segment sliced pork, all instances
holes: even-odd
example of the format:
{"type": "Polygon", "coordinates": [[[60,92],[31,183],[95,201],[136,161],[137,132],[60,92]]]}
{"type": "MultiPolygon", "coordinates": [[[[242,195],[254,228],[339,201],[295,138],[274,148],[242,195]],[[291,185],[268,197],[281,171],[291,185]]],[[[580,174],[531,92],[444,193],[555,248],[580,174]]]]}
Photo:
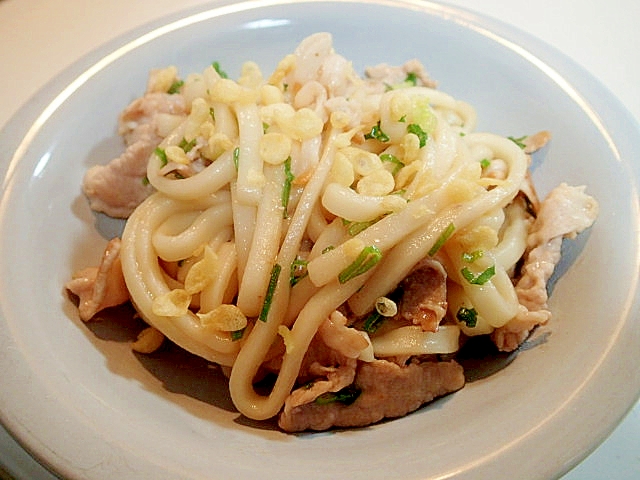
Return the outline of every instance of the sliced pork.
{"type": "Polygon", "coordinates": [[[406,366],[402,366],[383,360],[376,360],[372,362],[359,362],[354,383],[348,395],[337,396],[338,400],[325,399],[304,404],[286,410],[279,416],[279,425],[284,431],[295,432],[307,430],[324,430],[334,427],[357,427],[373,424],[385,418],[393,418],[402,416],[439,397],[455,391],[463,387],[465,381],[462,367],[454,361],[446,362],[413,362],[406,366]]]}
{"type": "Polygon", "coordinates": [[[447,310],[446,272],[440,262],[430,258],[425,258],[417,264],[399,286],[403,293],[398,306],[398,314],[399,318],[410,322],[415,325],[420,325],[424,331],[436,331],[447,310]]]}
{"type": "Polygon", "coordinates": [[[119,238],[114,238],[106,246],[99,266],[86,268],[74,274],[72,278],[65,286],[70,292],[79,297],[79,303],[78,307],[80,317],[83,321],[87,321],[94,317],[96,313],[106,308],[122,304],[129,300],[129,295],[123,276],[120,258],[120,249],[121,243],[119,238]]]}
{"type": "Polygon", "coordinates": [[[365,74],[372,84],[376,85],[383,89],[387,86],[400,84],[406,80],[410,74],[418,85],[425,86],[430,88],[434,88],[438,85],[430,76],[420,61],[413,59],[400,66],[391,66],[387,64],[380,64],[366,69],[365,74]]]}
{"type": "Polygon", "coordinates": [[[119,132],[125,141],[126,149],[122,155],[112,160],[106,165],[95,165],[86,172],[83,182],[83,192],[88,198],[92,209],[116,218],[127,218],[131,213],[154,189],[145,181],[148,159],[163,138],[163,131],[187,116],[187,105],[182,95],[153,92],[147,94],[131,103],[121,114],[119,122],[119,132]]]}
{"type": "Polygon", "coordinates": [[[573,187],[563,183],[554,189],[541,204],[537,217],[533,224],[527,240],[528,253],[522,271],[522,275],[516,285],[516,292],[521,306],[518,314],[504,326],[497,329],[492,333],[492,338],[499,349],[503,351],[514,351],[527,337],[534,327],[545,323],[552,317],[547,305],[548,296],[546,285],[561,257],[561,248],[563,237],[572,238],[593,224],[598,213],[598,204],[593,198],[584,193],[585,187],[573,187]]]}

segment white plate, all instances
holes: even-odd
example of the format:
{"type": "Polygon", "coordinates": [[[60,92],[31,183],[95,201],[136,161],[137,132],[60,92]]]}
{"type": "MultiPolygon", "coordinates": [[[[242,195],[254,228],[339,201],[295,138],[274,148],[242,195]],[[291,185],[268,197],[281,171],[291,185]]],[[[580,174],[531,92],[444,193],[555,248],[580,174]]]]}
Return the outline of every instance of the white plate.
{"type": "Polygon", "coordinates": [[[572,61],[527,35],[490,20],[435,3],[374,1],[303,2],[267,1],[212,5],[210,9],[165,20],[112,42],[71,67],[28,103],[0,134],[3,185],[0,209],[0,410],[3,423],[38,460],[64,478],[113,479],[276,478],[280,479],[553,478],[573,467],[608,435],[640,394],[640,359],[638,211],[638,126],[615,99],[572,61]],[[266,73],[305,36],[316,31],[332,31],[335,47],[361,71],[366,65],[420,58],[443,90],[477,106],[481,129],[518,136],[544,129],[552,130],[555,138],[535,164],[535,179],[542,194],[561,181],[586,185],[602,206],[596,225],[567,252],[572,264],[555,287],[551,303],[555,318],[541,333],[550,333],[543,344],[520,353],[507,368],[409,416],[365,429],[291,436],[244,421],[232,410],[223,381],[202,363],[181,355],[136,357],[126,344],[134,332],[105,322],[82,325],[61,287],[75,269],[95,263],[106,241],[93,228],[95,221],[78,189],[87,166],[108,160],[120,150],[114,122],[120,110],[143,91],[148,69],[174,64],[186,75],[217,59],[234,78],[244,60],[257,60],[266,73]]]}

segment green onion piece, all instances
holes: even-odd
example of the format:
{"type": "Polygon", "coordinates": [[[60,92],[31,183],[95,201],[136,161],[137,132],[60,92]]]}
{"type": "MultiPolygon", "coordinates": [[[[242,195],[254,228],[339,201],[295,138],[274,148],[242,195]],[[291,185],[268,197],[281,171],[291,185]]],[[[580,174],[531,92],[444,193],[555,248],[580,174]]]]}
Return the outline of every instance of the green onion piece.
{"type": "Polygon", "coordinates": [[[173,82],[171,86],[169,88],[167,92],[169,94],[174,94],[179,93],[180,89],[184,84],[184,81],[180,80],[176,80],[178,81],[173,82]]]}
{"type": "Polygon", "coordinates": [[[146,186],[150,184],[150,182],[148,176],[145,175],[142,179],[142,181],[141,179],[142,185],[146,186]]]}
{"type": "Polygon", "coordinates": [[[272,270],[268,287],[262,309],[259,315],[259,319],[264,322],[266,322],[273,298],[278,281],[279,276],[281,271],[281,266],[278,264],[274,264],[272,270]]]}
{"type": "Polygon", "coordinates": [[[406,121],[406,115],[403,115],[398,121],[398,122],[403,123],[407,122],[406,121]]]}
{"type": "Polygon", "coordinates": [[[296,177],[292,174],[291,167],[291,157],[288,157],[284,163],[285,181],[283,187],[282,195],[283,217],[286,218],[288,217],[288,206],[290,197],[291,187],[293,181],[296,177]]]}
{"type": "Polygon", "coordinates": [[[372,221],[360,222],[350,222],[346,225],[348,225],[347,232],[350,236],[354,236],[361,232],[370,226],[374,224],[377,220],[370,220],[372,221]]]}
{"type": "Polygon", "coordinates": [[[220,75],[221,78],[228,78],[228,75],[222,70],[218,61],[214,61],[213,63],[212,61],[212,66],[216,72],[220,75]]]}
{"type": "Polygon", "coordinates": [[[390,139],[388,135],[383,132],[380,127],[380,121],[378,121],[376,125],[372,127],[370,132],[364,135],[365,139],[375,139],[381,142],[389,142],[390,139]]]}
{"type": "Polygon", "coordinates": [[[386,215],[382,215],[372,220],[363,222],[352,222],[342,218],[343,224],[347,229],[347,233],[351,236],[355,236],[367,228],[381,220],[386,215]]]}
{"type": "Polygon", "coordinates": [[[465,323],[468,327],[472,328],[476,326],[477,322],[477,311],[473,308],[460,307],[457,313],[456,312],[456,317],[460,322],[465,323]]]}
{"type": "Polygon", "coordinates": [[[238,171],[239,161],[240,150],[239,147],[236,147],[233,151],[233,161],[236,171],[238,171]]]}
{"type": "Polygon", "coordinates": [[[159,147],[157,147],[154,151],[155,154],[160,158],[161,162],[161,166],[163,167],[167,165],[168,161],[165,150],[159,147]]]}
{"type": "Polygon", "coordinates": [[[210,107],[209,110],[209,114],[213,122],[215,122],[215,112],[213,107],[210,107]]]}
{"type": "Polygon", "coordinates": [[[471,271],[465,266],[461,271],[462,276],[470,283],[476,285],[484,285],[488,281],[495,275],[495,266],[493,265],[488,268],[477,276],[475,278],[471,271]]]}
{"type": "Polygon", "coordinates": [[[231,340],[233,341],[237,341],[241,339],[242,339],[243,336],[245,331],[246,326],[245,328],[239,330],[233,331],[230,332],[231,340]]]}
{"type": "Polygon", "coordinates": [[[326,247],[321,251],[321,254],[324,254],[336,248],[334,247],[336,246],[330,245],[326,247]]]}
{"type": "Polygon", "coordinates": [[[195,138],[188,142],[184,136],[178,146],[186,153],[188,153],[195,146],[197,142],[195,138]]]}
{"type": "Polygon", "coordinates": [[[428,252],[428,255],[432,257],[438,252],[455,231],[455,227],[453,223],[450,223],[446,228],[440,235],[434,244],[428,252]]]}
{"type": "Polygon", "coordinates": [[[483,251],[481,250],[477,250],[469,253],[465,252],[462,255],[462,259],[467,263],[472,263],[474,262],[483,256],[483,251]]]}
{"type": "Polygon", "coordinates": [[[361,391],[359,388],[352,384],[336,392],[327,392],[317,397],[315,403],[319,405],[325,405],[337,402],[346,405],[352,405],[360,395],[361,391]]]}
{"type": "Polygon", "coordinates": [[[522,149],[523,149],[527,146],[523,143],[527,136],[528,135],[524,135],[524,136],[517,138],[511,136],[507,137],[508,139],[512,141],[522,149]]]}
{"type": "Polygon", "coordinates": [[[364,248],[357,257],[354,262],[341,271],[338,277],[340,283],[343,284],[352,279],[366,272],[377,264],[382,259],[382,253],[375,245],[371,245],[364,248]]]}
{"type": "Polygon", "coordinates": [[[391,173],[395,176],[405,165],[404,163],[400,161],[397,157],[391,154],[382,154],[381,153],[380,158],[383,162],[387,162],[391,163],[395,166],[394,167],[391,173]]]}
{"type": "Polygon", "coordinates": [[[416,87],[418,78],[416,73],[414,72],[408,72],[404,81],[404,82],[409,84],[416,87]]]}
{"type": "Polygon", "coordinates": [[[486,168],[490,166],[491,162],[489,159],[485,158],[481,160],[480,161],[481,168],[485,169],[486,168]]]}
{"type": "Polygon", "coordinates": [[[380,314],[377,310],[373,310],[373,311],[365,320],[363,327],[364,331],[371,334],[375,333],[384,321],[385,317],[380,314]]]}
{"type": "Polygon", "coordinates": [[[296,258],[292,263],[290,269],[290,285],[293,286],[308,275],[308,272],[306,268],[308,263],[307,261],[299,258],[296,258]]]}
{"type": "Polygon", "coordinates": [[[262,123],[263,129],[263,133],[267,133],[267,131],[270,125],[268,123],[264,122],[262,123]]]}
{"type": "Polygon", "coordinates": [[[419,147],[421,148],[425,146],[426,144],[427,138],[427,134],[422,128],[419,124],[409,124],[407,127],[407,132],[410,133],[415,134],[419,139],[419,147]]]}

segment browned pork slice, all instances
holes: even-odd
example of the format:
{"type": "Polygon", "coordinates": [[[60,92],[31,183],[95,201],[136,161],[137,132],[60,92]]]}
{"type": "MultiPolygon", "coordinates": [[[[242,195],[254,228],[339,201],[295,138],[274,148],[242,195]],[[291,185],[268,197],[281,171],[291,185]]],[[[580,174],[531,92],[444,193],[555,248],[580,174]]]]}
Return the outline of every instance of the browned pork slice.
{"type": "Polygon", "coordinates": [[[430,258],[425,258],[416,264],[408,275],[400,284],[403,294],[398,306],[398,315],[401,319],[410,321],[415,325],[420,325],[424,331],[436,332],[440,322],[447,312],[446,272],[440,262],[430,258]]]}
{"type": "Polygon", "coordinates": [[[83,191],[89,200],[91,209],[98,212],[102,212],[114,218],[127,218],[139,204],[152,193],[153,187],[144,180],[149,157],[155,147],[153,143],[139,141],[128,147],[124,153],[106,165],[97,165],[92,167],[86,172],[83,182],[83,191]]]}
{"type": "Polygon", "coordinates": [[[551,139],[551,133],[548,131],[541,131],[531,135],[527,136],[522,142],[524,146],[524,152],[528,154],[534,153],[544,147],[551,139]]]}
{"type": "Polygon", "coordinates": [[[528,252],[522,271],[522,275],[516,285],[516,291],[520,304],[520,310],[515,318],[493,332],[492,337],[497,347],[503,351],[514,351],[527,337],[534,327],[546,323],[552,315],[547,306],[548,295],[546,285],[560,259],[561,246],[563,238],[572,238],[593,224],[598,212],[598,203],[584,192],[584,187],[573,187],[563,183],[554,189],[541,204],[537,217],[532,226],[527,241],[528,252]]]}
{"type": "Polygon", "coordinates": [[[107,244],[99,266],[86,268],[74,274],[72,279],[65,284],[68,290],[79,297],[79,310],[80,318],[84,321],[88,321],[99,311],[109,307],[119,305],[129,300],[129,295],[123,276],[120,258],[120,249],[121,243],[119,238],[114,238],[107,244]]]}
{"type": "MultiPolygon", "coordinates": [[[[306,383],[305,387],[293,391],[286,400],[284,408],[286,412],[300,405],[315,401],[320,396],[328,392],[336,392],[352,384],[354,380],[358,358],[363,350],[370,346],[364,334],[346,325],[346,316],[335,310],[321,325],[311,342],[303,360],[298,376],[298,383],[306,383]]],[[[276,371],[280,369],[282,358],[280,357],[263,366],[268,369],[276,371]]]]}
{"type": "Polygon", "coordinates": [[[357,362],[355,359],[346,359],[343,365],[336,366],[332,367],[328,366],[323,366],[317,362],[310,364],[307,373],[318,376],[316,380],[310,382],[304,386],[293,391],[286,399],[284,409],[284,416],[288,415],[301,405],[309,404],[314,402],[321,396],[329,392],[337,392],[347,387],[353,383],[355,377],[357,362]]]}
{"type": "Polygon", "coordinates": [[[117,218],[127,218],[131,213],[154,189],[145,180],[149,156],[163,139],[160,133],[173,119],[185,117],[188,110],[183,95],[153,92],[148,93],[132,102],[121,114],[119,124],[119,132],[124,138],[126,149],[122,155],[112,160],[106,165],[95,165],[86,172],[83,182],[83,191],[88,198],[92,209],[117,218]]]}
{"type": "Polygon", "coordinates": [[[413,362],[403,367],[385,360],[375,360],[371,362],[358,362],[355,380],[351,390],[360,394],[355,399],[343,400],[332,401],[323,398],[283,411],[279,418],[279,425],[284,431],[295,432],[307,430],[324,430],[334,427],[356,427],[369,425],[386,418],[400,417],[417,409],[424,404],[463,387],[465,381],[462,367],[454,361],[444,362],[413,362]]]}

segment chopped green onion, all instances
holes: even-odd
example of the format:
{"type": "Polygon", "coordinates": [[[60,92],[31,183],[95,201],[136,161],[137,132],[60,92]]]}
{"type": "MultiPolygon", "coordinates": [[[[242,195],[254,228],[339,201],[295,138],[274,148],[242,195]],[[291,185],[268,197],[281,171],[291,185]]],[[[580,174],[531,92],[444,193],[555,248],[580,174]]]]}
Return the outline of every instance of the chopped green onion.
{"type": "Polygon", "coordinates": [[[281,271],[281,266],[278,264],[274,264],[271,274],[270,279],[261,312],[260,311],[259,318],[261,321],[266,322],[273,298],[278,281],[279,276],[281,271]]]}
{"type": "Polygon", "coordinates": [[[327,392],[319,396],[315,399],[315,403],[319,405],[325,405],[337,402],[346,405],[352,405],[360,395],[362,391],[353,384],[343,388],[337,392],[327,392]]]}
{"type": "Polygon", "coordinates": [[[232,341],[236,341],[240,340],[243,336],[245,331],[246,326],[245,328],[239,330],[231,331],[230,333],[231,339],[232,341]]]}
{"type": "Polygon", "coordinates": [[[263,133],[266,133],[270,125],[268,123],[264,122],[262,123],[263,129],[263,133]]]}
{"type": "Polygon", "coordinates": [[[154,151],[155,154],[160,158],[162,167],[166,166],[168,162],[167,156],[165,150],[159,147],[157,147],[154,151]]]}
{"type": "Polygon", "coordinates": [[[528,135],[524,135],[524,136],[517,138],[516,138],[512,136],[507,137],[508,139],[512,141],[522,149],[523,149],[527,146],[523,143],[527,136],[528,135]]]}
{"type": "Polygon", "coordinates": [[[375,310],[381,315],[385,317],[392,317],[396,315],[398,311],[397,305],[392,299],[382,296],[375,300],[375,310]]]}
{"type": "Polygon", "coordinates": [[[308,263],[307,261],[299,258],[296,258],[292,263],[290,269],[290,285],[293,286],[308,275],[308,272],[306,268],[308,263]]]}
{"type": "Polygon", "coordinates": [[[143,186],[146,186],[150,184],[150,181],[147,175],[145,175],[142,179],[141,181],[143,186]]]}
{"type": "Polygon", "coordinates": [[[349,222],[348,225],[347,232],[350,236],[354,236],[361,232],[370,226],[374,224],[377,220],[373,220],[365,222],[349,222]]]}
{"type": "Polygon", "coordinates": [[[461,271],[462,276],[470,283],[476,285],[484,285],[488,281],[495,275],[495,266],[493,265],[488,268],[477,276],[474,276],[472,272],[465,266],[461,271]]]}
{"type": "Polygon", "coordinates": [[[428,252],[428,255],[432,257],[438,252],[455,231],[455,227],[453,223],[450,223],[446,228],[440,235],[434,244],[428,252]]]}
{"type": "Polygon", "coordinates": [[[324,254],[336,248],[332,245],[328,245],[328,246],[324,248],[321,252],[321,254],[324,254]]]}
{"type": "Polygon", "coordinates": [[[292,174],[291,167],[291,157],[288,157],[284,163],[285,181],[283,187],[282,195],[283,217],[286,218],[288,217],[288,206],[290,197],[291,187],[293,181],[296,177],[292,174]]]}
{"type": "Polygon", "coordinates": [[[403,123],[407,122],[406,121],[406,115],[403,115],[398,121],[398,122],[403,123]]]}
{"type": "Polygon", "coordinates": [[[228,75],[222,70],[218,61],[214,61],[213,63],[212,61],[212,66],[216,72],[220,75],[221,78],[228,78],[228,75]]]}
{"type": "Polygon", "coordinates": [[[414,72],[408,72],[404,81],[406,83],[416,86],[418,78],[416,73],[414,72]]]}
{"type": "Polygon", "coordinates": [[[364,135],[365,139],[375,139],[381,142],[389,142],[390,139],[388,135],[381,130],[380,125],[380,121],[378,121],[376,125],[372,127],[370,132],[364,135]]]}
{"type": "Polygon", "coordinates": [[[173,82],[171,86],[169,88],[167,92],[169,94],[174,94],[179,93],[180,89],[184,84],[184,81],[180,80],[176,80],[178,81],[173,82]]]}
{"type": "Polygon", "coordinates": [[[364,248],[360,253],[354,262],[341,271],[338,277],[340,283],[343,284],[352,279],[366,272],[377,264],[382,259],[382,253],[375,245],[371,245],[364,248]]]}
{"type": "Polygon", "coordinates": [[[381,153],[380,158],[383,162],[387,162],[391,163],[395,166],[394,167],[391,173],[395,176],[405,165],[404,163],[400,161],[397,157],[391,154],[382,154],[381,153]]]}
{"type": "Polygon", "coordinates": [[[352,222],[342,218],[343,224],[347,229],[347,233],[351,236],[355,236],[367,228],[381,220],[386,215],[382,215],[372,220],[361,222],[352,222]]]}
{"type": "Polygon", "coordinates": [[[215,123],[215,112],[213,107],[210,107],[209,110],[209,114],[213,122],[214,121],[215,123]]]}
{"type": "Polygon", "coordinates": [[[419,147],[421,148],[425,146],[428,137],[426,132],[422,128],[419,124],[413,124],[407,125],[407,132],[414,134],[418,137],[419,141],[419,147]]]}
{"type": "Polygon", "coordinates": [[[482,250],[477,250],[469,253],[465,252],[462,254],[462,258],[465,262],[469,263],[473,263],[474,262],[483,256],[483,254],[484,254],[482,250]]]}
{"type": "Polygon", "coordinates": [[[186,153],[188,153],[195,146],[197,142],[195,138],[188,142],[184,136],[178,146],[186,153]]]}
{"type": "Polygon", "coordinates": [[[460,307],[457,313],[456,312],[456,317],[460,322],[465,323],[468,327],[472,328],[476,326],[477,322],[477,311],[473,308],[460,307]]]}
{"type": "Polygon", "coordinates": [[[363,326],[363,330],[368,333],[372,334],[376,332],[377,330],[385,320],[386,318],[380,314],[377,310],[373,310],[373,311],[365,320],[363,326]]]}
{"type": "Polygon", "coordinates": [[[239,165],[239,161],[240,151],[239,147],[236,147],[233,151],[233,161],[236,171],[238,170],[239,165]]]}
{"type": "Polygon", "coordinates": [[[490,166],[491,162],[489,159],[485,158],[481,160],[480,161],[481,168],[485,169],[486,168],[490,166]]]}

